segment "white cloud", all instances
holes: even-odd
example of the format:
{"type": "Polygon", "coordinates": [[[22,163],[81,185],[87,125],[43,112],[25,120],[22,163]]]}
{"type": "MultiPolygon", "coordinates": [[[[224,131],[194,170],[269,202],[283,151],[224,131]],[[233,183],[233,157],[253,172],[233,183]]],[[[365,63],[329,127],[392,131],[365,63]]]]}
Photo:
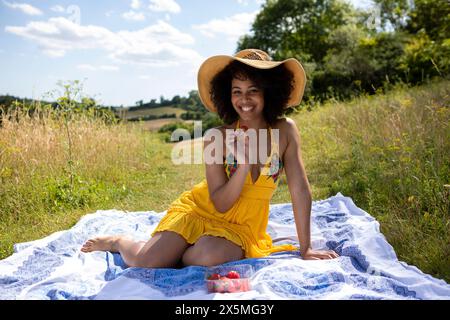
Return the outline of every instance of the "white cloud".
{"type": "Polygon", "coordinates": [[[191,35],[182,32],[166,22],[161,20],[154,24],[142,29],[134,31],[124,31],[113,32],[103,27],[92,25],[80,25],[62,17],[54,17],[46,21],[36,21],[30,22],[25,26],[5,26],[5,31],[36,42],[44,53],[52,57],[60,57],[72,50],[101,49],[107,52],[111,58],[117,62],[141,64],[151,66],[162,66],[186,64],[191,65],[197,65],[203,58],[197,52],[188,47],[194,43],[194,39],[191,35]]]}
{"type": "Polygon", "coordinates": [[[161,12],[180,13],[181,9],[177,2],[173,0],[150,0],[150,4],[148,8],[152,11],[161,12]]]}
{"type": "Polygon", "coordinates": [[[118,36],[123,39],[126,39],[126,45],[121,49],[116,50],[110,54],[112,58],[122,61],[137,61],[143,64],[154,66],[163,66],[176,65],[184,63],[198,63],[202,58],[197,52],[192,49],[181,47],[185,45],[193,45],[194,39],[191,35],[181,32],[166,22],[159,20],[156,24],[137,31],[119,31],[118,36]]]}
{"type": "Polygon", "coordinates": [[[246,6],[249,4],[249,0],[237,0],[238,4],[246,6]]]}
{"type": "Polygon", "coordinates": [[[188,45],[193,44],[195,40],[191,35],[182,32],[177,29],[168,23],[160,20],[155,24],[147,27],[146,28],[134,31],[120,31],[116,34],[124,39],[126,39],[128,43],[133,45],[143,41],[142,45],[147,45],[149,44],[154,45],[166,42],[170,43],[188,45]]]}
{"type": "Polygon", "coordinates": [[[89,64],[81,64],[76,67],[81,70],[94,71],[102,70],[103,71],[118,71],[119,69],[119,67],[118,66],[108,65],[102,65],[97,67],[89,64]]]}
{"type": "Polygon", "coordinates": [[[56,6],[53,6],[49,9],[52,11],[56,12],[61,13],[65,12],[65,8],[63,6],[59,5],[54,5],[56,6]]]}
{"type": "Polygon", "coordinates": [[[182,48],[170,43],[163,43],[157,46],[149,46],[146,48],[136,48],[115,52],[110,55],[113,59],[120,61],[132,61],[154,67],[161,67],[176,66],[182,64],[193,64],[197,65],[200,60],[202,60],[198,53],[190,49],[182,48]]]}
{"type": "Polygon", "coordinates": [[[55,17],[45,21],[34,21],[30,22],[25,26],[6,26],[5,31],[11,33],[27,38],[38,43],[43,50],[53,56],[63,56],[67,51],[75,49],[84,49],[95,48],[102,45],[112,47],[112,43],[113,33],[105,28],[91,25],[87,26],[81,26],[63,17],[55,17]]]}
{"type": "Polygon", "coordinates": [[[136,10],[140,8],[141,6],[141,1],[139,0],[132,0],[131,4],[131,8],[136,10]]]}
{"type": "Polygon", "coordinates": [[[140,74],[139,79],[146,80],[152,79],[151,78],[151,76],[147,75],[141,75],[140,74]]]}
{"type": "Polygon", "coordinates": [[[118,66],[108,65],[102,65],[98,68],[101,70],[106,71],[114,71],[114,72],[119,70],[119,67],[118,66]]]}
{"type": "Polygon", "coordinates": [[[129,11],[124,13],[123,12],[122,16],[124,19],[134,21],[141,21],[145,20],[145,15],[141,12],[136,12],[132,10],[129,11]]]}
{"type": "Polygon", "coordinates": [[[240,36],[242,36],[250,31],[251,25],[257,15],[258,11],[250,13],[241,13],[228,17],[221,19],[214,19],[204,24],[198,25],[194,25],[193,28],[200,31],[205,36],[213,38],[217,35],[226,35],[229,41],[237,41],[240,36]]]}
{"type": "MultiPolygon", "coordinates": [[[[148,7],[149,10],[156,12],[166,13],[165,16],[166,21],[170,21],[170,17],[169,13],[179,13],[181,10],[180,6],[173,0],[150,0],[150,3],[148,7]]],[[[136,11],[142,8],[142,2],[139,0],[132,0],[130,5],[132,9],[122,14],[122,17],[127,20],[136,21],[141,21],[145,20],[145,14],[142,12],[136,11]]]]}
{"type": "Polygon", "coordinates": [[[8,7],[13,9],[17,9],[28,15],[42,15],[43,13],[41,10],[31,5],[24,3],[18,3],[14,2],[12,3],[5,1],[2,2],[8,7]]]}
{"type": "MultiPolygon", "coordinates": [[[[245,6],[249,6],[247,5],[252,1],[250,0],[235,0],[239,3],[238,4],[245,6]]],[[[260,5],[266,2],[265,0],[254,0],[255,3],[259,5],[260,5]]]]}
{"type": "Polygon", "coordinates": [[[94,71],[97,69],[93,66],[89,64],[79,64],[81,65],[77,65],[77,69],[83,70],[94,71]]]}
{"type": "Polygon", "coordinates": [[[56,58],[63,57],[65,54],[66,53],[65,50],[59,49],[43,49],[43,53],[48,56],[51,57],[56,58]]]}

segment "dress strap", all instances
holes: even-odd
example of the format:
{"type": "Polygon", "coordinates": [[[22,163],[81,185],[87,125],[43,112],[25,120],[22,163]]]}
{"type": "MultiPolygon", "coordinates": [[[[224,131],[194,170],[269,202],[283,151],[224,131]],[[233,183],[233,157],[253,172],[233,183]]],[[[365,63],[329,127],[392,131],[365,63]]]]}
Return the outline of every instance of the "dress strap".
{"type": "Polygon", "coordinates": [[[275,147],[272,128],[269,124],[268,130],[270,137],[270,143],[271,149],[269,157],[271,159],[273,155],[275,152],[274,147],[275,147]]]}

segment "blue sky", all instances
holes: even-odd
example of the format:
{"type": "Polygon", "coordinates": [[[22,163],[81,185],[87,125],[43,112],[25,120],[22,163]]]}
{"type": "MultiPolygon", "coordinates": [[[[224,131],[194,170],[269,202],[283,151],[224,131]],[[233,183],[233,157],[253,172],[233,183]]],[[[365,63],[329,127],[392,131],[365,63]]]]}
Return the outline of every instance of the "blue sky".
{"type": "MultiPolygon", "coordinates": [[[[21,97],[40,99],[48,92],[57,88],[57,81],[81,80],[84,84],[83,92],[105,105],[129,106],[140,100],[158,99],[162,95],[168,99],[176,95],[186,96],[190,90],[196,89],[196,73],[202,61],[213,54],[234,54],[238,37],[249,32],[251,24],[263,1],[259,0],[116,0],[74,1],[0,0],[0,69],[2,73],[0,80],[0,94],[10,94],[21,97]]],[[[369,1],[351,1],[360,5],[369,1]]]]}

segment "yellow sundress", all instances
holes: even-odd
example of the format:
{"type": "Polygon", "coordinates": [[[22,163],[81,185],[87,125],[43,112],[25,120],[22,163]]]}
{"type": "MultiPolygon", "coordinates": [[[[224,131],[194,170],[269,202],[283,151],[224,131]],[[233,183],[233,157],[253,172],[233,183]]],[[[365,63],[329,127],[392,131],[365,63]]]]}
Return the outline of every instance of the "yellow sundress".
{"type": "MultiPolygon", "coordinates": [[[[283,167],[283,163],[279,154],[279,148],[273,138],[272,129],[269,125],[269,131],[271,139],[271,153],[254,184],[249,170],[240,197],[229,210],[223,213],[218,212],[210,198],[206,179],[197,184],[189,191],[183,192],[169,207],[166,214],[152,233],[152,237],[156,232],[167,231],[172,231],[181,235],[189,244],[193,244],[202,236],[208,235],[222,237],[233,242],[244,250],[246,258],[264,257],[275,252],[297,250],[295,246],[288,244],[274,246],[271,238],[266,231],[269,218],[269,203],[278,185],[278,179],[283,167]]],[[[224,161],[224,168],[229,179],[237,168],[237,161],[231,153],[224,161]]],[[[239,129],[239,120],[235,127],[239,129]]]]}

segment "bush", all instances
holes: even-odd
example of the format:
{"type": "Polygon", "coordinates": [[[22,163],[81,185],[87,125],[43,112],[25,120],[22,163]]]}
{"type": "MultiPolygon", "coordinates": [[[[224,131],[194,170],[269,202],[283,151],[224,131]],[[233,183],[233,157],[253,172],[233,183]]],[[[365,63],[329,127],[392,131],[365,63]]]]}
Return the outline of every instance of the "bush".
{"type": "Polygon", "coordinates": [[[426,33],[422,31],[411,37],[405,48],[405,53],[401,58],[401,70],[405,75],[408,82],[415,83],[419,83],[431,78],[438,76],[448,76],[450,73],[450,39],[446,39],[441,42],[432,41],[426,33]]]}

